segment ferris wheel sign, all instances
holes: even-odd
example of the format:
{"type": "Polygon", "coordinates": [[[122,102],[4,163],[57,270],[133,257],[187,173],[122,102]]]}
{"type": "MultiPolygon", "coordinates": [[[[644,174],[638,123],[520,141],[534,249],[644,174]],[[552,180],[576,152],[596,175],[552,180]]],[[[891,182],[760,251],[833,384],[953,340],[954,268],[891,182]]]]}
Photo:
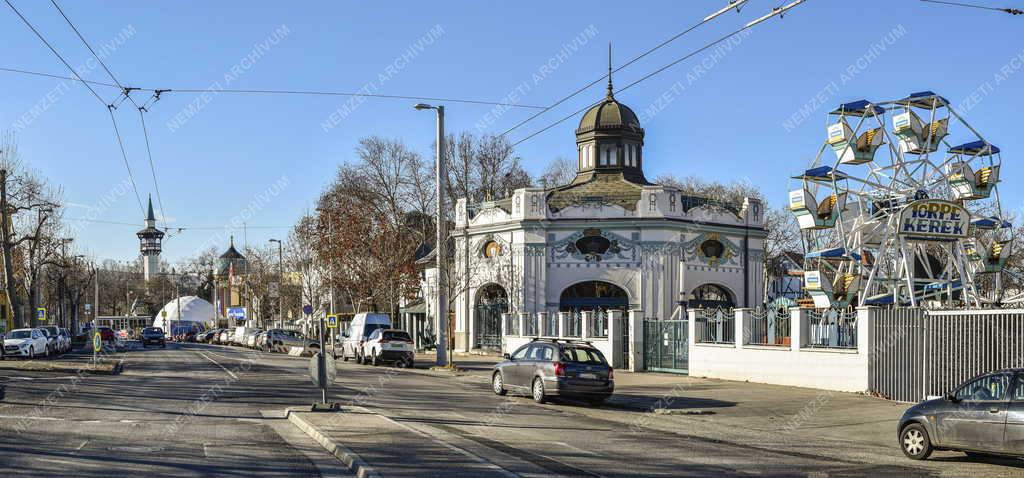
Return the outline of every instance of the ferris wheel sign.
{"type": "Polygon", "coordinates": [[[911,203],[904,207],[899,216],[899,233],[906,236],[910,239],[932,241],[947,241],[961,239],[967,237],[971,217],[966,208],[952,202],[934,199],[923,199],[911,203]]]}

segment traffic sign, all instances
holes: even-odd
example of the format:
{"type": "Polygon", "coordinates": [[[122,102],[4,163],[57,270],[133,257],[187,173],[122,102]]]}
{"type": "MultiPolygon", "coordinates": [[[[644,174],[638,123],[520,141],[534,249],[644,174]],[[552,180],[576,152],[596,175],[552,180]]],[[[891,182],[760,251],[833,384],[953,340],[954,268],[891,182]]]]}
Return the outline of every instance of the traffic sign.
{"type": "Polygon", "coordinates": [[[42,321],[46,321],[47,319],[46,309],[42,307],[40,307],[36,309],[36,317],[37,319],[42,321]]]}
{"type": "Polygon", "coordinates": [[[102,340],[100,332],[98,330],[94,332],[93,341],[93,346],[94,352],[99,353],[102,348],[102,340]]]}
{"type": "Polygon", "coordinates": [[[303,306],[302,310],[305,315],[311,315],[313,311],[313,309],[311,305],[307,304],[303,306]]]}
{"type": "Polygon", "coordinates": [[[228,317],[240,321],[246,318],[246,307],[229,307],[227,313],[228,317]]]}
{"type": "Polygon", "coordinates": [[[310,376],[315,386],[322,389],[326,389],[336,379],[337,370],[334,360],[326,356],[322,356],[318,351],[311,359],[309,365],[309,370],[310,376]]]}
{"type": "Polygon", "coordinates": [[[162,318],[166,318],[167,316],[167,311],[165,310],[161,310],[161,316],[162,318]]]}
{"type": "Polygon", "coordinates": [[[325,325],[329,328],[337,328],[338,326],[338,317],[339,316],[331,314],[333,315],[327,315],[327,325],[325,325]]]}

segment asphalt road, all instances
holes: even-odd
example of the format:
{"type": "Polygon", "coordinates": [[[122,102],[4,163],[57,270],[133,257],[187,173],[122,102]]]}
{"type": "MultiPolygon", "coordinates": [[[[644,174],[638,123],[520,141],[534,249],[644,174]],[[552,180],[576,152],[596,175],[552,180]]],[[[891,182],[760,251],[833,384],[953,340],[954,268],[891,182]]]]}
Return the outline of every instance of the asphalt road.
{"type": "MultiPolygon", "coordinates": [[[[306,375],[308,359],[217,346],[172,344],[169,348],[130,352],[113,358],[125,360],[125,373],[118,376],[86,376],[0,371],[0,384],[6,385],[6,397],[0,401],[0,475],[133,476],[341,476],[345,473],[329,455],[280,417],[284,408],[308,405],[319,396],[306,375]]],[[[429,463],[434,470],[448,463],[474,463],[493,476],[736,476],[1024,476],[1024,469],[1007,462],[985,463],[940,459],[921,464],[902,459],[888,450],[845,450],[841,443],[778,443],[714,439],[684,430],[659,428],[656,416],[605,407],[597,409],[574,403],[535,404],[527,397],[496,397],[481,374],[460,378],[430,376],[424,373],[338,362],[338,381],[328,397],[343,403],[362,406],[405,431],[394,435],[372,434],[346,437],[351,443],[389,451],[388,459],[369,463],[387,477],[389,466],[429,463]]],[[[425,476],[414,466],[403,466],[400,475],[425,476]]]]}

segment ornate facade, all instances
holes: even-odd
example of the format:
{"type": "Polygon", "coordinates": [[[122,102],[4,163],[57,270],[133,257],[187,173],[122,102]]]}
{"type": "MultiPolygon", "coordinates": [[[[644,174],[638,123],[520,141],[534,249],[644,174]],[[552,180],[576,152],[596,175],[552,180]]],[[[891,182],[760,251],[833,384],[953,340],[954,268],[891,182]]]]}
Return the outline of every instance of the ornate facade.
{"type": "Polygon", "coordinates": [[[738,204],[728,204],[684,194],[677,189],[648,183],[642,170],[644,133],[634,112],[614,99],[610,83],[606,99],[585,113],[576,132],[578,151],[578,172],[571,184],[548,189],[530,188],[516,190],[509,199],[469,205],[464,198],[456,203],[454,283],[447,286],[453,302],[455,349],[499,349],[501,342],[501,313],[616,310],[642,310],[646,317],[681,317],[687,307],[750,306],[761,301],[763,284],[764,209],[758,200],[749,198],[738,204]]]}

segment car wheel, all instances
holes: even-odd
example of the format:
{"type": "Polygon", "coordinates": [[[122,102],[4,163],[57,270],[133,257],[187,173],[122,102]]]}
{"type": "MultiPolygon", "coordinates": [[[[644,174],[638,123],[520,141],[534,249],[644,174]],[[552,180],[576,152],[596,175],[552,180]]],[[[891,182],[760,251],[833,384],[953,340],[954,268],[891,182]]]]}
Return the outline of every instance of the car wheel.
{"type": "Polygon", "coordinates": [[[915,423],[907,426],[903,429],[900,435],[900,441],[901,449],[907,457],[916,460],[922,460],[928,458],[933,450],[926,430],[922,425],[915,423]]]}
{"type": "Polygon", "coordinates": [[[378,353],[375,353],[371,352],[371,364],[372,366],[376,366],[380,365],[381,361],[378,353]]]}
{"type": "Polygon", "coordinates": [[[532,397],[535,402],[540,403],[545,403],[546,399],[544,389],[543,380],[539,377],[534,379],[532,387],[532,397]]]}
{"type": "Polygon", "coordinates": [[[496,395],[503,396],[507,394],[507,391],[504,387],[502,376],[500,371],[494,373],[492,379],[492,390],[496,395]]]}
{"type": "Polygon", "coordinates": [[[35,355],[34,346],[30,346],[29,353],[29,359],[34,359],[35,357],[35,355]]]}

